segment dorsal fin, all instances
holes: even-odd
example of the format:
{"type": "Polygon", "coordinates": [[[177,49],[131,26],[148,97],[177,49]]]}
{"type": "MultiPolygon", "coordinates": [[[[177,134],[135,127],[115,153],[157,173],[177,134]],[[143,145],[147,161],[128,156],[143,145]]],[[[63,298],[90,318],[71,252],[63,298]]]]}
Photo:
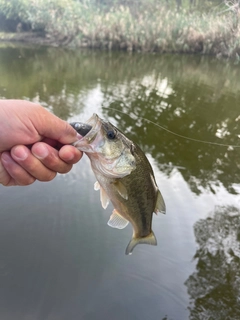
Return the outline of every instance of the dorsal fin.
{"type": "Polygon", "coordinates": [[[156,214],[160,212],[164,214],[166,213],[166,208],[164,200],[159,190],[157,192],[157,196],[156,205],[154,211],[156,214]]]}

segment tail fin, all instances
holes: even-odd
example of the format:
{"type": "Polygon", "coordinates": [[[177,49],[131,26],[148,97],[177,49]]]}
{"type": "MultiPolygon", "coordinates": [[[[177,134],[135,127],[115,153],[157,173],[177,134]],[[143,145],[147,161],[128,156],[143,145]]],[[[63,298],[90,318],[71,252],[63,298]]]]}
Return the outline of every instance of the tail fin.
{"type": "Polygon", "coordinates": [[[133,235],[133,237],[129,243],[126,249],[125,254],[127,255],[131,255],[133,250],[134,249],[136,245],[141,244],[157,245],[157,241],[155,236],[153,232],[151,232],[148,236],[140,238],[135,238],[133,235]]]}

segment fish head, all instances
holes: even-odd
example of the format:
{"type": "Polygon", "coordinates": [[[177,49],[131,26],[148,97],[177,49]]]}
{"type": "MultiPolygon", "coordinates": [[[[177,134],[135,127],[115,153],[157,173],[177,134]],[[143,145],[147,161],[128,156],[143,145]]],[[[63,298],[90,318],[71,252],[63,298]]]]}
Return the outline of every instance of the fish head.
{"type": "Polygon", "coordinates": [[[98,172],[108,177],[117,178],[121,178],[131,173],[136,167],[136,162],[132,151],[134,147],[132,141],[127,138],[122,132],[109,122],[102,119],[96,114],[93,115],[86,123],[86,124],[90,130],[74,144],[75,147],[87,154],[91,161],[93,170],[98,172]]]}

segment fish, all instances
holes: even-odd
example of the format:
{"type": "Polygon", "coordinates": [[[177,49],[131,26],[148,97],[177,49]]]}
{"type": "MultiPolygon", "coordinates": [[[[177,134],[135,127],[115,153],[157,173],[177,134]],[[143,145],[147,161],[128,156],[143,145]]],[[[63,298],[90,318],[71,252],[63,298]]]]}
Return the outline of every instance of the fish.
{"type": "Polygon", "coordinates": [[[146,156],[139,146],[128,138],[124,133],[108,121],[101,119],[95,112],[86,123],[76,122],[70,123],[75,130],[80,134],[79,139],[73,145],[87,155],[90,160],[92,169],[97,180],[94,186],[94,190],[100,190],[100,200],[103,208],[106,209],[111,200],[114,209],[108,222],[109,227],[121,229],[125,228],[130,221],[133,228],[133,233],[132,238],[127,246],[125,253],[127,255],[131,254],[136,245],[141,244],[157,245],[157,240],[152,229],[152,221],[153,213],[166,213],[166,206],[162,195],[157,185],[152,168],[146,156]]]}

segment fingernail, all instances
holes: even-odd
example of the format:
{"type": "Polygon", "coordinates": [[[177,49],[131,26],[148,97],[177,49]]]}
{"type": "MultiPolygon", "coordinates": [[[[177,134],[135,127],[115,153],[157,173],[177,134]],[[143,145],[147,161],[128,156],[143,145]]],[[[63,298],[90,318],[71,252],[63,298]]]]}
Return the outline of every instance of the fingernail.
{"type": "Polygon", "coordinates": [[[66,161],[70,161],[74,158],[74,154],[70,153],[66,154],[65,155],[64,160],[66,161]]]}
{"type": "Polygon", "coordinates": [[[10,161],[9,160],[9,158],[11,158],[9,154],[9,152],[3,152],[1,155],[1,161],[6,162],[10,161]]]}
{"type": "Polygon", "coordinates": [[[83,138],[83,136],[78,133],[77,134],[77,139],[79,140],[83,138]]]}
{"type": "Polygon", "coordinates": [[[20,146],[15,146],[17,147],[13,147],[11,151],[11,155],[15,158],[14,159],[23,161],[24,160],[28,157],[28,153],[26,149],[24,148],[26,147],[20,146]]]}
{"type": "Polygon", "coordinates": [[[32,151],[33,155],[37,158],[39,159],[43,159],[47,157],[48,155],[48,150],[43,144],[39,143],[40,144],[34,145],[34,147],[32,151]]]}

